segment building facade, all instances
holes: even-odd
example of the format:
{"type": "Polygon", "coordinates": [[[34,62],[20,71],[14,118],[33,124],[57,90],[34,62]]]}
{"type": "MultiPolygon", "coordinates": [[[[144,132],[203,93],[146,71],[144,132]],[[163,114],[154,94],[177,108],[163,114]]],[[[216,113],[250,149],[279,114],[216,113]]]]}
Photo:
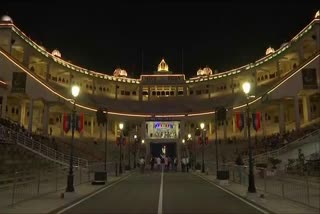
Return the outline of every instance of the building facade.
{"type": "MultiPolygon", "coordinates": [[[[145,155],[150,155],[153,146],[160,144],[174,145],[174,153],[180,159],[182,146],[190,132],[192,141],[196,141],[195,133],[201,122],[205,123],[205,133],[211,143],[214,139],[216,131],[219,139],[224,142],[229,138],[246,138],[246,125],[241,132],[236,125],[236,112],[244,112],[247,101],[249,102],[251,112],[261,112],[261,129],[256,132],[256,136],[265,136],[275,133],[284,133],[288,130],[297,129],[319,120],[320,114],[320,17],[319,10],[312,21],[288,42],[281,45],[278,49],[268,48],[263,58],[231,70],[215,73],[210,68],[205,67],[195,72],[195,77],[186,79],[184,74],[177,74],[170,70],[164,59],[159,63],[157,71],[149,75],[141,75],[139,79],[129,78],[125,70],[117,68],[111,76],[83,68],[66,61],[58,50],[49,51],[33,41],[15,25],[10,17],[3,16],[0,23],[0,79],[1,117],[9,119],[23,125],[27,130],[66,139],[72,134],[63,131],[63,115],[71,112],[74,100],[71,94],[71,86],[77,84],[80,88],[80,93],[76,100],[76,111],[84,114],[84,130],[74,136],[80,141],[103,141],[107,130],[97,123],[96,110],[103,107],[108,113],[107,139],[109,148],[116,149],[115,143],[120,132],[118,126],[120,122],[125,124],[127,142],[134,142],[134,135],[138,135],[139,143],[144,139],[145,155]],[[215,123],[215,110],[218,106],[227,108],[226,122],[215,123]],[[241,86],[246,80],[252,84],[251,98],[247,100],[241,86]]],[[[252,126],[250,131],[255,132],[252,126]]]]}

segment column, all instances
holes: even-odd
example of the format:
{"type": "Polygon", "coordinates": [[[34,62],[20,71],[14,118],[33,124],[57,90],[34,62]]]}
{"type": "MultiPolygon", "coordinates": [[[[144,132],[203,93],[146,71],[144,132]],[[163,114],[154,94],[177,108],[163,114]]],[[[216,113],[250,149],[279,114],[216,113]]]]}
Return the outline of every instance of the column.
{"type": "Polygon", "coordinates": [[[30,51],[28,47],[24,47],[23,52],[24,50],[23,57],[23,65],[24,65],[29,68],[29,63],[30,51]]]}
{"type": "Polygon", "coordinates": [[[304,54],[303,45],[301,42],[298,46],[298,54],[299,64],[301,64],[304,60],[304,54]]]}
{"type": "Polygon", "coordinates": [[[183,96],[187,96],[187,86],[185,84],[183,87],[183,96]]]}
{"type": "Polygon", "coordinates": [[[33,109],[34,99],[31,99],[29,103],[29,116],[28,127],[28,131],[31,132],[32,132],[32,128],[33,116],[33,109]]]}
{"type": "Polygon", "coordinates": [[[91,115],[90,122],[91,126],[90,127],[90,133],[91,137],[94,137],[94,124],[93,126],[94,121],[94,117],[92,116],[91,115]]]}
{"type": "Polygon", "coordinates": [[[115,98],[117,101],[118,95],[118,87],[119,87],[116,83],[115,88],[115,98]]]}
{"type": "Polygon", "coordinates": [[[232,90],[232,94],[234,94],[234,80],[233,76],[231,76],[231,80],[232,90]]]}
{"type": "Polygon", "coordinates": [[[236,133],[236,116],[233,110],[232,109],[232,114],[231,112],[232,118],[232,132],[234,136],[236,133]]]}
{"type": "Polygon", "coordinates": [[[139,101],[142,101],[142,86],[140,83],[138,92],[139,94],[138,93],[139,98],[139,101]]]}
{"type": "Polygon", "coordinates": [[[25,102],[21,102],[19,114],[19,121],[20,125],[24,126],[26,114],[26,104],[25,102]]]}
{"type": "Polygon", "coordinates": [[[295,126],[296,130],[299,130],[300,128],[300,121],[299,106],[299,97],[297,94],[294,98],[294,103],[295,119],[295,124],[296,122],[295,126]]]}
{"type": "Polygon", "coordinates": [[[178,96],[178,86],[176,86],[175,88],[176,94],[175,92],[175,96],[178,96]]]}
{"type": "Polygon", "coordinates": [[[281,76],[280,69],[280,64],[279,60],[276,60],[276,76],[279,80],[281,76]]]}
{"type": "Polygon", "coordinates": [[[95,93],[95,79],[93,77],[92,82],[92,95],[96,94],[95,93]]]}
{"type": "Polygon", "coordinates": [[[48,131],[49,117],[49,104],[46,102],[44,102],[43,116],[42,120],[43,124],[43,133],[46,137],[48,135],[48,131]]]}
{"type": "Polygon", "coordinates": [[[283,101],[280,101],[279,108],[279,132],[282,136],[285,132],[285,119],[284,115],[285,117],[284,113],[285,103],[284,105],[283,101]]]}
{"type": "Polygon", "coordinates": [[[49,77],[51,72],[51,63],[47,63],[46,77],[46,79],[47,83],[49,81],[49,77]]]}
{"type": "Polygon", "coordinates": [[[148,86],[148,102],[150,99],[150,86],[148,86]]]}
{"type": "Polygon", "coordinates": [[[304,123],[305,123],[309,122],[311,118],[310,105],[310,101],[309,96],[303,96],[302,99],[303,113],[304,123]]]}
{"type": "Polygon", "coordinates": [[[261,111],[260,115],[261,113],[261,122],[262,136],[266,136],[266,128],[267,126],[265,116],[265,111],[261,110],[260,113],[261,111]]]}
{"type": "Polygon", "coordinates": [[[60,115],[60,136],[64,136],[65,134],[64,130],[63,129],[63,121],[64,113],[63,113],[61,114],[60,115]]]}
{"type": "Polygon", "coordinates": [[[7,93],[3,93],[2,100],[1,114],[1,118],[5,118],[6,117],[6,113],[7,99],[7,93]]]}
{"type": "Polygon", "coordinates": [[[178,169],[181,169],[181,149],[182,139],[184,138],[185,134],[185,119],[182,119],[180,122],[179,139],[178,137],[177,148],[177,165],[178,169]]]}

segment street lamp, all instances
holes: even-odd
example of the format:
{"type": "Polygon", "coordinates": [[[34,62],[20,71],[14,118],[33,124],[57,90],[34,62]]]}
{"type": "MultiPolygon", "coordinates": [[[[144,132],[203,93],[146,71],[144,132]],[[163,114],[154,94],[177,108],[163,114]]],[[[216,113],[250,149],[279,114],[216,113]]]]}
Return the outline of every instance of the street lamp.
{"type": "Polygon", "coordinates": [[[120,160],[119,167],[119,174],[122,174],[122,147],[123,135],[122,137],[123,133],[123,130],[124,124],[122,123],[119,124],[120,132],[120,137],[119,141],[120,141],[119,145],[120,149],[120,155],[119,162],[120,160]]]}
{"type": "Polygon", "coordinates": [[[71,92],[74,99],[73,100],[73,105],[71,123],[72,135],[70,153],[69,168],[69,172],[67,180],[67,185],[66,192],[74,192],[74,188],[73,181],[74,177],[73,172],[73,155],[74,133],[75,126],[76,108],[76,98],[79,94],[80,90],[80,87],[75,85],[71,87],[71,92]]]}
{"type": "Polygon", "coordinates": [[[249,82],[245,82],[242,86],[243,91],[246,95],[247,99],[246,104],[246,117],[247,125],[248,137],[249,155],[249,176],[248,174],[249,181],[248,192],[253,193],[257,192],[256,191],[254,179],[253,168],[252,148],[251,144],[250,127],[249,108],[249,97],[250,99],[249,93],[251,88],[251,84],[249,82]]]}
{"type": "Polygon", "coordinates": [[[137,149],[138,137],[135,133],[134,138],[134,168],[136,168],[136,155],[137,149]]]}
{"type": "Polygon", "coordinates": [[[205,138],[204,140],[205,134],[204,136],[205,132],[204,134],[205,128],[204,130],[205,124],[203,123],[200,124],[201,132],[201,136],[202,152],[202,173],[205,173],[205,169],[204,156],[204,148],[205,138]]]}

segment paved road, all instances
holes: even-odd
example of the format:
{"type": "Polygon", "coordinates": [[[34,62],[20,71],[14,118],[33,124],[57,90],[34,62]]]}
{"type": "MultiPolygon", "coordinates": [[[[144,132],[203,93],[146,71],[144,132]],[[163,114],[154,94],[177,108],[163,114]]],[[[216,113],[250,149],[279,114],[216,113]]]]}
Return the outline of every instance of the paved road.
{"type": "Polygon", "coordinates": [[[210,183],[194,175],[187,173],[181,173],[169,172],[163,173],[163,179],[161,172],[146,172],[145,174],[135,173],[119,183],[103,191],[62,213],[149,213],[147,214],[156,213],[173,213],[198,213],[196,214],[209,213],[261,213],[260,211],[237,198],[227,193],[210,183]],[[161,187],[163,186],[162,194],[160,194],[161,187]],[[163,185],[161,185],[161,180],[163,180],[163,185]],[[161,201],[161,195],[163,196],[161,201]]]}

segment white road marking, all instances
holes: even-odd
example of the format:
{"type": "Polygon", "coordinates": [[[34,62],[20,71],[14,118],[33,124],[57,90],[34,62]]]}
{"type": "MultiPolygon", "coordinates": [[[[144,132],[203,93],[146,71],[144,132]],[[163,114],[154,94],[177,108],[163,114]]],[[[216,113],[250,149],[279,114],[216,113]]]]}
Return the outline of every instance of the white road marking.
{"type": "Polygon", "coordinates": [[[237,195],[230,191],[222,187],[207,179],[202,177],[203,176],[196,175],[209,183],[213,184],[214,185],[220,189],[226,192],[240,200],[252,207],[256,209],[265,214],[269,214],[269,212],[265,210],[264,210],[250,202],[237,195]]]}
{"type": "Polygon", "coordinates": [[[162,214],[163,198],[163,166],[162,168],[161,179],[160,190],[159,195],[158,210],[158,214],[162,214]]]}
{"type": "Polygon", "coordinates": [[[131,175],[129,175],[125,177],[120,179],[117,181],[99,190],[98,191],[91,194],[82,199],[71,205],[63,209],[56,213],[59,214],[60,214],[70,209],[91,198],[101,192],[111,187],[128,178],[131,175]]]}

